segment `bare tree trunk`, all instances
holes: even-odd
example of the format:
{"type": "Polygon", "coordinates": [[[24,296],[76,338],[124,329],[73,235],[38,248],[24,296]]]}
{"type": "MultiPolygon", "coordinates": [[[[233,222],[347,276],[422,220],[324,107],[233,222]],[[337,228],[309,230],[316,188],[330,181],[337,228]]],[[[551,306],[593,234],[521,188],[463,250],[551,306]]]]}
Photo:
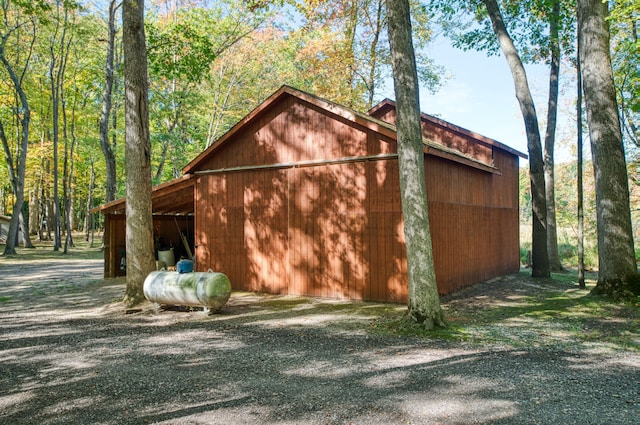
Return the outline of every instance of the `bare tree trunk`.
{"type": "MultiPolygon", "coordinates": [[[[584,201],[583,178],[583,122],[582,117],[583,113],[582,104],[582,80],[580,62],[576,57],[577,93],[576,109],[577,127],[577,196],[578,244],[578,283],[581,288],[586,288],[585,277],[584,252],[584,201]]],[[[580,41],[578,41],[578,47],[577,57],[579,57],[579,51],[580,41]]],[[[578,30],[578,40],[581,36],[578,30]]]]}
{"type": "MultiPolygon", "coordinates": [[[[168,150],[170,144],[175,144],[177,137],[176,133],[176,129],[178,122],[178,110],[179,106],[175,105],[175,101],[172,101],[173,105],[173,115],[171,120],[167,124],[166,133],[167,137],[162,142],[162,149],[161,154],[159,160],[159,164],[155,174],[154,178],[157,183],[161,181],[167,157],[168,150]]],[[[173,91],[175,93],[175,82],[174,80],[173,91]]]]}
{"type": "Polygon", "coordinates": [[[21,225],[23,233],[23,246],[26,248],[34,248],[31,239],[29,231],[30,224],[29,207],[29,202],[25,200],[23,204],[22,216],[21,225]]]}
{"type": "Polygon", "coordinates": [[[52,240],[51,231],[52,227],[53,207],[53,202],[51,199],[51,194],[48,188],[46,192],[45,203],[45,207],[47,212],[46,217],[47,215],[46,222],[46,235],[47,233],[46,240],[52,240]]]}
{"type": "MultiPolygon", "coordinates": [[[[606,20],[609,5],[599,0],[577,0],[578,29],[580,33],[580,61],[595,177],[598,237],[599,277],[595,292],[618,296],[625,296],[627,291],[634,292],[631,279],[638,279],[630,214],[629,188],[627,172],[610,57],[609,30],[606,20]]],[[[637,282],[634,290],[638,291],[637,282]]]]}
{"type": "MultiPolygon", "coordinates": [[[[59,190],[59,156],[58,152],[59,142],[59,120],[60,94],[62,82],[61,70],[63,69],[63,60],[56,55],[56,41],[59,23],[57,22],[56,30],[53,37],[50,42],[50,54],[49,73],[50,91],[52,106],[53,159],[53,206],[54,210],[53,215],[54,243],[53,250],[58,251],[62,245],[61,240],[61,220],[59,190]]],[[[66,29],[66,8],[65,11],[65,20],[63,26],[60,44],[63,52],[66,29]]]]}
{"type": "Polygon", "coordinates": [[[17,154],[14,160],[4,132],[4,128],[0,121],[0,138],[2,142],[9,168],[10,178],[15,196],[15,201],[13,209],[4,251],[4,255],[9,255],[16,254],[15,247],[15,242],[18,232],[20,217],[24,202],[24,186],[29,133],[30,115],[30,109],[26,94],[23,89],[21,82],[6,58],[4,47],[7,39],[4,36],[0,42],[0,61],[9,75],[20,101],[22,117],[20,119],[21,136],[17,154]]]}
{"type": "Polygon", "coordinates": [[[118,6],[117,0],[111,0],[109,4],[108,34],[107,45],[107,58],[105,68],[105,83],[102,108],[100,119],[100,144],[106,163],[106,196],[105,201],[108,202],[115,200],[116,192],[116,161],[114,151],[109,139],[109,122],[112,106],[112,94],[114,83],[114,63],[116,30],[115,17],[118,6]]]}
{"type": "Polygon", "coordinates": [[[147,63],[144,27],[144,3],[136,0],[123,0],[123,33],[125,92],[125,111],[126,131],[125,135],[126,181],[127,200],[126,205],[126,292],[124,300],[125,305],[130,306],[140,303],[144,299],[143,288],[144,279],[155,267],[151,194],[152,185],[151,178],[151,150],[149,132],[147,63]]]}
{"type": "Polygon", "coordinates": [[[551,63],[550,68],[549,88],[547,118],[544,147],[544,164],[546,199],[547,215],[547,245],[550,270],[558,272],[563,270],[559,255],[558,242],[555,198],[554,151],[557,117],[560,64],[559,25],[560,0],[554,0],[550,20],[551,63]]]}
{"type": "Polygon", "coordinates": [[[90,179],[87,198],[86,211],[84,227],[85,237],[85,241],[89,242],[89,233],[93,226],[92,214],[90,212],[93,206],[93,191],[95,184],[95,173],[94,160],[91,156],[91,166],[90,179]]]}
{"type": "Polygon", "coordinates": [[[543,154],[537,116],[532,96],[528,84],[526,72],[512,40],[507,31],[503,18],[496,0],[484,0],[493,28],[511,71],[515,87],[515,91],[523,117],[526,131],[528,145],[532,206],[532,278],[546,278],[550,276],[549,260],[547,246],[546,218],[547,212],[543,154]]]}
{"type": "Polygon", "coordinates": [[[67,232],[65,240],[64,253],[67,253],[69,247],[75,247],[72,234],[74,229],[73,220],[73,193],[74,165],[74,152],[77,139],[75,132],[75,117],[76,101],[74,98],[71,114],[71,122],[70,126],[71,140],[71,145],[67,148],[68,143],[67,130],[67,124],[65,106],[65,102],[63,100],[63,108],[65,144],[64,175],[63,183],[64,191],[64,202],[67,232]]]}
{"type": "Polygon", "coordinates": [[[37,236],[40,224],[39,213],[39,194],[38,196],[39,189],[38,182],[36,182],[35,186],[30,193],[29,200],[29,234],[37,236]]]}
{"type": "MultiPolygon", "coordinates": [[[[74,246],[72,235],[73,227],[72,206],[72,195],[71,184],[73,176],[73,156],[75,144],[75,136],[73,127],[75,116],[75,100],[72,108],[71,129],[71,142],[69,147],[69,136],[65,94],[63,84],[70,48],[72,41],[72,36],[65,44],[63,36],[59,70],[60,78],[60,97],[62,109],[63,127],[64,154],[63,163],[63,202],[66,232],[63,253],[68,253],[68,248],[74,246]]],[[[66,9],[65,11],[65,28],[68,21],[66,9]]]]}
{"type": "Polygon", "coordinates": [[[378,59],[377,49],[380,35],[383,25],[382,6],[383,0],[377,0],[376,17],[376,22],[374,36],[369,51],[370,68],[369,72],[368,81],[366,82],[367,88],[367,106],[372,109],[373,105],[377,78],[376,77],[377,73],[378,59]]]}
{"type": "Polygon", "coordinates": [[[397,108],[397,143],[401,197],[407,253],[409,296],[409,315],[427,328],[445,325],[444,315],[441,309],[435,274],[427,204],[424,168],[424,155],[421,130],[417,72],[412,37],[409,4],[407,0],[386,0],[389,23],[389,33],[397,108]]]}

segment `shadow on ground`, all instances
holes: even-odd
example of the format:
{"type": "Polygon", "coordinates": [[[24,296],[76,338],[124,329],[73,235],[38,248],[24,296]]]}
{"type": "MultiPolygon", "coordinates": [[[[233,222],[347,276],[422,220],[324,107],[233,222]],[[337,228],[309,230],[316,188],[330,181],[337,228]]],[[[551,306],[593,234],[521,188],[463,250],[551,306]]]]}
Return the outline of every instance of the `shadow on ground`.
{"type": "Polygon", "coordinates": [[[77,264],[46,263],[29,271],[12,271],[1,262],[0,307],[0,422],[10,424],[403,424],[586,424],[590,423],[635,424],[638,420],[639,357],[633,352],[606,353],[468,346],[458,343],[380,335],[368,331],[380,314],[402,306],[359,303],[355,304],[236,293],[220,314],[209,317],[198,311],[161,311],[147,305],[140,313],[125,315],[116,300],[123,294],[123,280],[101,280],[101,262],[77,264]]]}

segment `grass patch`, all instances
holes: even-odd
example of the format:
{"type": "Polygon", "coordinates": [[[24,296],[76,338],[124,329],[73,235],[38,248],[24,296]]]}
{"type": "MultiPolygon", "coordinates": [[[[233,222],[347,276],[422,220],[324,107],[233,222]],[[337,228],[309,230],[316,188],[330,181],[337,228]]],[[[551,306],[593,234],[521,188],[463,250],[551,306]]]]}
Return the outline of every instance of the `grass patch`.
{"type": "Polygon", "coordinates": [[[575,273],[552,274],[552,280],[545,280],[541,283],[521,273],[515,276],[515,280],[494,283],[483,295],[481,287],[473,297],[454,298],[442,304],[447,317],[448,327],[428,331],[402,314],[384,317],[374,323],[374,331],[399,335],[483,345],[497,345],[515,348],[550,348],[582,350],[596,346],[614,349],[638,351],[640,346],[640,322],[638,318],[638,303],[615,303],[608,299],[591,295],[589,291],[596,283],[590,280],[586,289],[581,289],[576,286],[577,277],[575,273]]]}
{"type": "MultiPolygon", "coordinates": [[[[63,251],[64,243],[64,237],[63,235],[62,247],[57,251],[53,250],[54,241],[38,241],[37,236],[32,238],[34,248],[25,248],[20,245],[16,247],[16,255],[6,256],[0,256],[2,259],[13,262],[26,261],[34,261],[67,258],[93,260],[98,260],[104,258],[104,253],[101,244],[101,240],[99,236],[94,237],[93,247],[90,241],[84,241],[84,235],[80,233],[73,233],[74,247],[68,247],[66,255],[63,251]]],[[[4,245],[0,245],[0,252],[4,249],[4,245]]]]}
{"type": "Polygon", "coordinates": [[[8,303],[11,299],[11,297],[7,296],[0,296],[0,303],[8,303]]]}

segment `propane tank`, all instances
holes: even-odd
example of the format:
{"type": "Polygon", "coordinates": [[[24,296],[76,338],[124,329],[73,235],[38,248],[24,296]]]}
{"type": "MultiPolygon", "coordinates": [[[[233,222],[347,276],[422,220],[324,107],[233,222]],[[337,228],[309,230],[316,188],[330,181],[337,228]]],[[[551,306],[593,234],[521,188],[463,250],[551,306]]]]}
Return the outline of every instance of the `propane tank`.
{"type": "Polygon", "coordinates": [[[205,312],[209,313],[219,311],[227,302],[231,293],[231,284],[227,276],[222,273],[214,272],[202,272],[182,273],[167,271],[155,271],[150,273],[144,281],[143,290],[145,297],[150,301],[170,305],[201,306],[205,308],[205,312]]]}

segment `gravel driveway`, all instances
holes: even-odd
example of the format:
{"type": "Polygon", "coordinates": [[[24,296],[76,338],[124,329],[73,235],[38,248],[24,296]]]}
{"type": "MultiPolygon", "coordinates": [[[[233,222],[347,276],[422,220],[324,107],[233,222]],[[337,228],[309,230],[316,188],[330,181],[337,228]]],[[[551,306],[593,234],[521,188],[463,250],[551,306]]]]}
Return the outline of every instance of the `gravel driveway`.
{"type": "Polygon", "coordinates": [[[77,261],[66,259],[26,263],[0,257],[0,424],[444,424],[640,424],[640,357],[635,350],[612,353],[547,349],[513,349],[495,346],[480,347],[457,343],[372,334],[370,325],[381,308],[394,309],[402,306],[322,301],[235,293],[220,315],[206,316],[202,312],[153,310],[150,306],[129,315],[115,302],[124,294],[124,280],[102,280],[102,261],[91,260],[77,261]]]}

